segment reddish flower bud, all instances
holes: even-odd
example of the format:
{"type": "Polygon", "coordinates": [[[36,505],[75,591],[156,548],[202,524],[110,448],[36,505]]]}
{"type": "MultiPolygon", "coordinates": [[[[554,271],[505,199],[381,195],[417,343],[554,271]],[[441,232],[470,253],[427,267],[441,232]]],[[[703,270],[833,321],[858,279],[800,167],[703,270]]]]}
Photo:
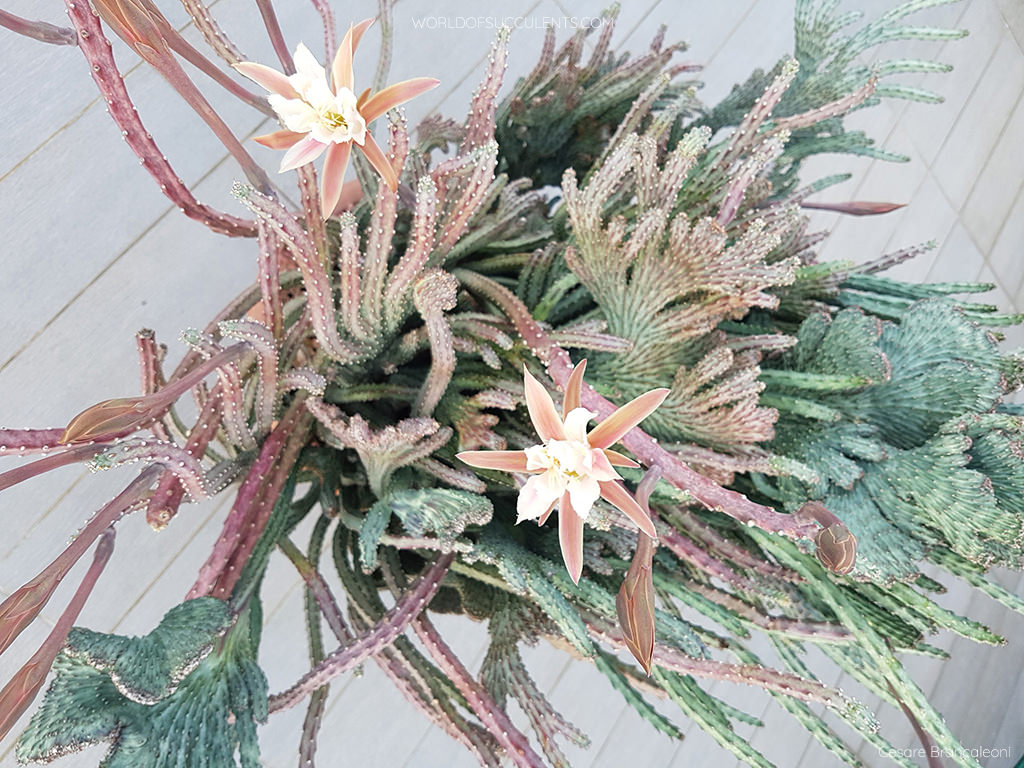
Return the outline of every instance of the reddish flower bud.
{"type": "Polygon", "coordinates": [[[73,418],[66,428],[59,442],[64,444],[88,442],[104,442],[133,433],[161,414],[169,404],[164,398],[155,399],[153,395],[105,400],[92,406],[73,418]]]}
{"type": "Polygon", "coordinates": [[[632,562],[616,598],[617,614],[627,647],[644,669],[650,676],[655,637],[654,593],[652,570],[654,541],[641,531],[638,535],[638,545],[632,562]]]}

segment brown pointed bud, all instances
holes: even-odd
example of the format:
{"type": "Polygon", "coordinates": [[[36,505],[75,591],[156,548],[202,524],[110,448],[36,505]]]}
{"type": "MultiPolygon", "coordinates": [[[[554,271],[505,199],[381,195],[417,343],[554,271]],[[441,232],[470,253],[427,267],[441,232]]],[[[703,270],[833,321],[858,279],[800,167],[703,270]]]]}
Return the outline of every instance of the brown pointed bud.
{"type": "Polygon", "coordinates": [[[857,539],[841,521],[819,531],[815,537],[815,542],[817,547],[816,556],[825,567],[834,572],[840,574],[849,573],[853,568],[855,563],[857,550],[857,539]]]}
{"type": "Polygon", "coordinates": [[[141,0],[94,0],[93,4],[101,18],[130,46],[147,60],[156,52],[168,52],[166,37],[169,24],[152,3],[141,0]]]}
{"type": "MultiPolygon", "coordinates": [[[[114,529],[110,528],[101,536],[94,553],[93,561],[84,578],[51,632],[41,646],[0,692],[0,741],[4,738],[31,703],[42,686],[55,659],[66,641],[67,636],[110,557],[114,546],[114,529]]],[[[59,579],[55,580],[47,595],[51,594],[59,579]]]]}
{"type": "Polygon", "coordinates": [[[796,513],[797,517],[809,518],[819,523],[824,528],[815,535],[816,556],[824,566],[835,573],[844,574],[849,573],[853,568],[856,560],[857,544],[856,538],[842,521],[819,501],[808,501],[796,513]]]}
{"type": "Polygon", "coordinates": [[[251,347],[243,342],[219,351],[182,377],[166,385],[158,391],[147,395],[106,400],[89,407],[73,418],[66,428],[59,442],[65,444],[92,442],[105,442],[133,433],[164,414],[174,401],[182,394],[190,389],[212,371],[233,361],[251,347]]]}
{"type": "Polygon", "coordinates": [[[0,735],[6,735],[32,702],[45,681],[51,665],[47,663],[30,661],[23,666],[0,692],[0,735]]]}
{"type": "Polygon", "coordinates": [[[616,606],[619,621],[627,647],[644,669],[650,676],[655,637],[654,593],[652,569],[654,541],[641,531],[638,535],[638,545],[632,562],[616,598],[616,606]]]}
{"type": "Polygon", "coordinates": [[[168,405],[165,398],[155,398],[151,395],[125,398],[117,398],[103,401],[88,408],[73,418],[66,428],[59,442],[63,444],[90,442],[104,442],[133,433],[162,414],[168,405]]]}
{"type": "Polygon", "coordinates": [[[36,579],[21,587],[0,604],[0,653],[7,649],[17,637],[37,616],[59,585],[66,572],[59,570],[45,572],[36,579]]]}

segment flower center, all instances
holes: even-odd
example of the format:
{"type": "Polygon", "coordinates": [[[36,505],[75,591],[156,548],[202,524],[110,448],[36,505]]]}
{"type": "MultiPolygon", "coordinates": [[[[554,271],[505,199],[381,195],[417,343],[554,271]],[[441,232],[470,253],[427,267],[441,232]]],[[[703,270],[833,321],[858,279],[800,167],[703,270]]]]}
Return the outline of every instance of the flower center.
{"type": "Polygon", "coordinates": [[[339,112],[327,110],[321,114],[322,119],[326,125],[332,129],[348,129],[348,122],[344,116],[339,112]]]}
{"type": "Polygon", "coordinates": [[[591,468],[587,460],[591,450],[588,444],[573,440],[562,440],[552,439],[543,444],[527,449],[528,463],[528,468],[536,470],[544,470],[557,473],[566,481],[577,480],[587,477],[590,473],[591,468]]]}

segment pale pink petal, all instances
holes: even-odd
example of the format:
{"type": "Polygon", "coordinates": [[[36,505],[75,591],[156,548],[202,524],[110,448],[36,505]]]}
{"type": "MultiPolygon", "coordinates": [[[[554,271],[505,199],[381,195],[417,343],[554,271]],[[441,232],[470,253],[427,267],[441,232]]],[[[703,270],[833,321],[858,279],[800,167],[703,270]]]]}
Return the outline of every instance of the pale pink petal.
{"type": "Polygon", "coordinates": [[[509,472],[527,472],[527,454],[523,451],[465,451],[457,454],[456,458],[473,467],[485,469],[491,469],[509,472]]]}
{"type": "Polygon", "coordinates": [[[315,160],[327,149],[327,145],[320,142],[310,135],[295,144],[287,151],[282,159],[279,172],[285,172],[309,163],[315,160]]]}
{"type": "Polygon", "coordinates": [[[565,417],[563,425],[564,432],[567,439],[581,443],[586,444],[587,438],[587,426],[598,414],[585,408],[580,407],[572,410],[565,417]]]}
{"type": "Polygon", "coordinates": [[[333,63],[332,70],[333,89],[336,93],[343,88],[352,90],[354,86],[353,67],[353,56],[354,52],[353,41],[353,34],[354,28],[351,24],[339,47],[333,63]]]}
{"type": "Polygon", "coordinates": [[[340,88],[353,89],[354,84],[353,69],[353,56],[365,32],[375,20],[371,18],[365,20],[354,26],[350,26],[339,47],[332,66],[333,87],[336,93],[340,88]]]}
{"type": "Polygon", "coordinates": [[[398,184],[398,178],[391,164],[388,160],[379,146],[367,130],[362,149],[370,163],[375,168],[391,191],[396,192],[398,184]]]}
{"type": "Polygon", "coordinates": [[[620,479],[604,451],[599,449],[593,449],[591,452],[591,470],[590,474],[596,481],[607,481],[620,479]]]}
{"type": "Polygon", "coordinates": [[[373,23],[375,23],[376,18],[372,17],[363,20],[352,29],[352,50],[354,54],[358,48],[365,33],[373,23]]]}
{"type": "Polygon", "coordinates": [[[322,216],[326,220],[334,213],[340,199],[346,170],[349,162],[351,143],[347,142],[339,144],[332,143],[327,150],[321,177],[321,204],[322,216]]]}
{"type": "Polygon", "coordinates": [[[564,483],[556,473],[549,472],[531,476],[520,491],[517,501],[517,523],[525,519],[535,519],[543,516],[553,502],[557,501],[564,493],[564,483]]]}
{"type": "Polygon", "coordinates": [[[586,519],[593,505],[601,495],[601,488],[597,480],[589,476],[574,479],[569,481],[566,490],[569,495],[574,509],[581,518],[586,519]]]}
{"type": "Polygon", "coordinates": [[[617,466],[635,468],[639,467],[640,464],[626,456],[620,453],[610,449],[603,449],[603,452],[608,460],[610,465],[617,466]]]}
{"type": "Polygon", "coordinates": [[[623,512],[646,534],[652,538],[656,538],[656,531],[649,515],[636,501],[630,493],[619,483],[615,481],[600,482],[601,496],[623,512]]]}
{"type": "Polygon", "coordinates": [[[665,399],[669,393],[669,389],[656,389],[645,393],[619,408],[593,430],[588,437],[591,446],[597,448],[607,448],[617,442],[659,406],[665,399]]]}
{"type": "Polygon", "coordinates": [[[559,507],[559,538],[562,555],[569,574],[574,583],[578,584],[582,572],[583,562],[583,535],[584,521],[576,512],[572,505],[569,493],[565,493],[562,497],[559,507]]]}
{"type": "Polygon", "coordinates": [[[552,439],[562,440],[566,439],[562,421],[559,417],[551,397],[545,388],[530,374],[529,370],[524,367],[524,384],[528,411],[535,429],[542,440],[546,442],[552,439]]]}
{"type": "Polygon", "coordinates": [[[271,133],[259,136],[253,137],[253,140],[262,145],[273,149],[280,150],[289,148],[306,136],[306,133],[291,131],[286,129],[282,129],[271,133]]]}
{"type": "Polygon", "coordinates": [[[286,75],[267,66],[253,62],[239,62],[232,66],[241,74],[252,80],[269,91],[290,99],[300,98],[300,94],[296,91],[289,81],[286,75]]]}
{"type": "Polygon", "coordinates": [[[306,95],[308,96],[307,90],[311,87],[318,87],[324,89],[328,87],[326,71],[317,58],[304,43],[299,42],[293,55],[293,62],[296,69],[296,74],[290,77],[290,82],[306,95]]]}
{"type": "Polygon", "coordinates": [[[434,78],[420,77],[399,82],[389,86],[369,97],[361,107],[360,112],[368,124],[391,109],[400,105],[423,93],[433,89],[439,85],[440,81],[434,78]]]}
{"type": "Polygon", "coordinates": [[[557,503],[557,500],[548,507],[548,508],[543,515],[540,516],[537,521],[539,527],[544,525],[554,509],[557,503]]]}
{"type": "Polygon", "coordinates": [[[526,467],[527,471],[547,470],[551,465],[551,458],[548,454],[546,447],[542,445],[537,445],[526,448],[524,452],[527,460],[526,467]]]}
{"type": "Polygon", "coordinates": [[[573,410],[580,407],[583,378],[587,362],[585,358],[575,366],[565,387],[565,393],[563,401],[563,418],[567,418],[568,414],[573,410]]]}

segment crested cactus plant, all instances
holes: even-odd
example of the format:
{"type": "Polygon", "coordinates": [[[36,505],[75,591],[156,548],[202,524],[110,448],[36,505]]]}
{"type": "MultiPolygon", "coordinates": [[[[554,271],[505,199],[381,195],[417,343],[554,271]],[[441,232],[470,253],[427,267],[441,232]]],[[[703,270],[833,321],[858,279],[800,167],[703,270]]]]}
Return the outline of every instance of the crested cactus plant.
{"type": "Polygon", "coordinates": [[[72,30],[0,13],[0,25],[45,42],[78,46],[130,149],[184,214],[225,235],[252,239],[259,280],[205,325],[182,333],[186,352],[170,373],[152,331],[137,335],[145,392],[97,403],[59,429],[0,430],[0,446],[34,458],[0,474],[0,489],[76,461],[101,469],[136,462],[142,469],[47,565],[0,605],[0,653],[36,618],[71,569],[96,544],[90,571],[38,653],[0,690],[0,735],[5,735],[51,679],[16,749],[19,760],[46,762],[94,743],[110,744],[103,766],[259,766],[258,726],[286,707],[306,707],[298,758],[313,766],[329,682],[372,661],[422,714],[488,766],[566,766],[565,744],[587,744],[569,709],[557,710],[532,678],[521,647],[549,640],[595,668],[653,728],[678,739],[686,717],[750,766],[771,765],[733,725],[759,721],[708,692],[708,681],[725,680],[764,688],[834,754],[853,766],[858,758],[833,727],[837,718],[903,765],[866,706],[815,678],[804,659],[814,646],[878,697],[900,706],[924,738],[966,766],[977,765],[902,666],[901,652],[937,653],[925,639],[939,627],[990,644],[1001,638],[933,602],[924,563],[1021,611],[1023,603],[984,576],[991,565],[1021,568],[1024,552],[1024,411],[1006,400],[1022,383],[1023,360],[998,348],[995,329],[1021,320],[956,297],[979,289],[965,284],[912,285],[880,275],[914,249],[858,266],[820,262],[803,206],[808,195],[835,180],[800,179],[801,161],[813,153],[842,151],[882,156],[869,137],[844,129],[843,115],[887,97],[932,100],[928,91],[887,83],[893,74],[943,71],[927,60],[860,66],[857,55],[886,39],[955,39],[960,31],[901,26],[900,19],[944,0],[908,1],[844,38],[850,18],[827,0],[797,0],[795,53],[709,107],[661,34],[640,57],[613,52],[614,8],[584,61],[586,30],[560,45],[550,29],[536,67],[500,98],[509,34],[500,32],[464,122],[431,115],[412,131],[392,108],[437,84],[425,76],[384,88],[389,41],[375,92],[353,78],[352,57],[370,22],[355,23],[337,46],[332,9],[318,1],[331,63],[286,44],[270,2],[258,2],[284,72],[244,59],[200,1],[184,3],[212,53],[271,93],[269,101],[248,91],[178,34],[151,0],[68,2],[72,30]],[[180,506],[218,493],[232,499],[219,534],[187,594],[148,635],[127,638],[72,626],[114,547],[114,528],[126,514],[143,514],[155,531],[177,524],[180,506]],[[197,202],[147,132],[111,56],[111,30],[169,81],[237,161],[239,216],[197,202]],[[260,665],[261,587],[271,557],[289,561],[305,585],[306,628],[295,632],[294,647],[309,653],[308,671],[284,691],[271,692],[260,665]],[[280,166],[298,177],[299,203],[291,203],[205,101],[179,62],[182,57],[285,127],[258,140],[285,153],[280,166]],[[487,624],[489,643],[480,670],[469,669],[430,619],[438,611],[487,624]],[[748,640],[767,635],[778,658],[764,659],[748,640]],[[668,698],[679,710],[670,717],[651,698],[668,698]],[[359,190],[342,182],[351,162],[359,190]]]}

